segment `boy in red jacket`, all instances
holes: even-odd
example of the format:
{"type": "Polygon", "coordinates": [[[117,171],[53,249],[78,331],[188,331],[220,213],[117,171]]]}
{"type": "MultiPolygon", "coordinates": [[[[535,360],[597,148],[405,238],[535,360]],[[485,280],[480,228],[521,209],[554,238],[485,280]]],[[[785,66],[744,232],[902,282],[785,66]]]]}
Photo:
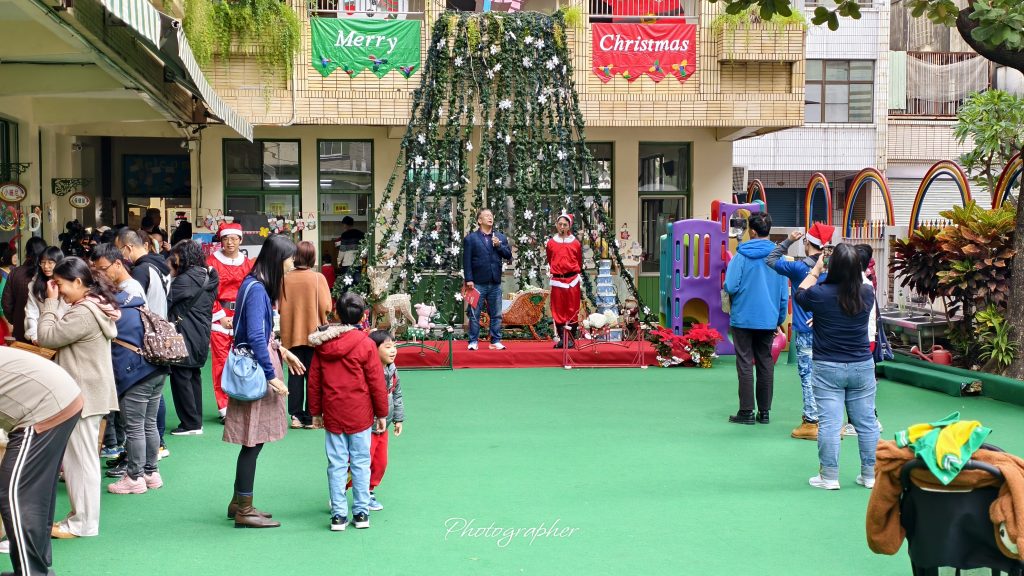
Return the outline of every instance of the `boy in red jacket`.
{"type": "Polygon", "coordinates": [[[311,334],[309,339],[315,350],[308,381],[308,404],[315,425],[326,428],[326,446],[331,507],[331,531],[343,531],[348,523],[346,490],[347,476],[351,471],[353,490],[353,522],[356,528],[369,528],[370,480],[370,454],[371,432],[383,433],[388,413],[388,401],[383,369],[375,343],[355,326],[361,319],[367,307],[359,295],[348,291],[337,300],[337,312],[342,323],[311,334]]]}

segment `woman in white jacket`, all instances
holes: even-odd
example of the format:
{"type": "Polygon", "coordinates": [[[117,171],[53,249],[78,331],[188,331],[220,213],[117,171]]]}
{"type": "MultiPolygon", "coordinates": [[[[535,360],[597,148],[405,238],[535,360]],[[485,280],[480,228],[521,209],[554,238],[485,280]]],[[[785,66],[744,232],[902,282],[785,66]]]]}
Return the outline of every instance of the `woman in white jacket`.
{"type": "MultiPolygon", "coordinates": [[[[51,246],[39,257],[36,272],[29,285],[29,297],[27,302],[25,318],[25,338],[34,344],[38,345],[38,322],[41,307],[46,298],[46,289],[48,281],[52,279],[54,269],[64,258],[63,252],[57,246],[51,246]]],[[[58,311],[58,316],[62,316],[70,307],[61,299],[58,311]]]]}

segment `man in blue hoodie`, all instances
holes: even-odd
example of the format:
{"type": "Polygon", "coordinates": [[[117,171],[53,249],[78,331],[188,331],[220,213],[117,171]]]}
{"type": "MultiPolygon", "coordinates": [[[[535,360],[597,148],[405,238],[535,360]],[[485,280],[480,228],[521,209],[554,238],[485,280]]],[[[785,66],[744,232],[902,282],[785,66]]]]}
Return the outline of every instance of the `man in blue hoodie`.
{"type": "Polygon", "coordinates": [[[731,423],[754,425],[755,392],[753,368],[756,363],[756,404],[758,411],[756,422],[768,424],[773,394],[774,364],[771,355],[772,340],[785,321],[788,310],[788,293],[785,280],[766,265],[765,260],[776,246],[768,239],[771,228],[771,217],[766,213],[754,213],[747,219],[751,240],[741,244],[727,268],[724,288],[730,297],[731,306],[730,325],[736,356],[736,365],[739,383],[740,410],[728,418],[731,423]]]}

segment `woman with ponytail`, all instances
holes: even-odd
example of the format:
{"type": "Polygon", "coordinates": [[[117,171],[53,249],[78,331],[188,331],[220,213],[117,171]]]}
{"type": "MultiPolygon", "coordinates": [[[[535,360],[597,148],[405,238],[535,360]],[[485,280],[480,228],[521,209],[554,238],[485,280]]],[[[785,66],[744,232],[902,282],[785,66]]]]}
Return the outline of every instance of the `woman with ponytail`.
{"type": "Polygon", "coordinates": [[[68,257],[54,268],[53,277],[47,285],[38,325],[38,338],[40,345],[57,350],[56,362],[68,372],[81,388],[84,404],[79,421],[68,443],[63,462],[64,475],[72,511],[52,528],[52,536],[56,538],[71,538],[99,535],[101,479],[98,449],[100,438],[100,422],[108,412],[119,410],[111,354],[111,340],[117,336],[116,322],[121,315],[113,290],[104,274],[93,274],[88,263],[78,257],[68,257]],[[58,313],[60,299],[70,307],[62,317],[58,313]]]}
{"type": "MultiPolygon", "coordinates": [[[[29,285],[29,293],[25,313],[24,327],[26,339],[34,344],[38,344],[38,321],[42,305],[46,297],[46,290],[47,284],[53,276],[53,270],[64,259],[64,255],[60,248],[50,245],[38,258],[35,274],[29,285]]],[[[61,302],[58,311],[58,316],[62,316],[68,309],[68,304],[61,302]]]]}

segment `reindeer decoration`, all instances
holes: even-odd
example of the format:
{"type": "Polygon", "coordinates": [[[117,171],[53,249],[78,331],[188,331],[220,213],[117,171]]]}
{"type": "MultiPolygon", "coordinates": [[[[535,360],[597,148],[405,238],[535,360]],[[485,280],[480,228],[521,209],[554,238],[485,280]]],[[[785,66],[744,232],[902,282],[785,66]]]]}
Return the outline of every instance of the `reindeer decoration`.
{"type": "Polygon", "coordinates": [[[376,302],[372,309],[373,313],[372,322],[373,326],[386,328],[394,333],[399,321],[403,324],[410,325],[415,324],[416,319],[412,312],[411,298],[409,294],[393,294],[384,296],[390,285],[391,269],[387,268],[369,267],[368,273],[372,301],[376,302]],[[384,316],[388,317],[386,326],[379,323],[379,319],[384,316]]]}

